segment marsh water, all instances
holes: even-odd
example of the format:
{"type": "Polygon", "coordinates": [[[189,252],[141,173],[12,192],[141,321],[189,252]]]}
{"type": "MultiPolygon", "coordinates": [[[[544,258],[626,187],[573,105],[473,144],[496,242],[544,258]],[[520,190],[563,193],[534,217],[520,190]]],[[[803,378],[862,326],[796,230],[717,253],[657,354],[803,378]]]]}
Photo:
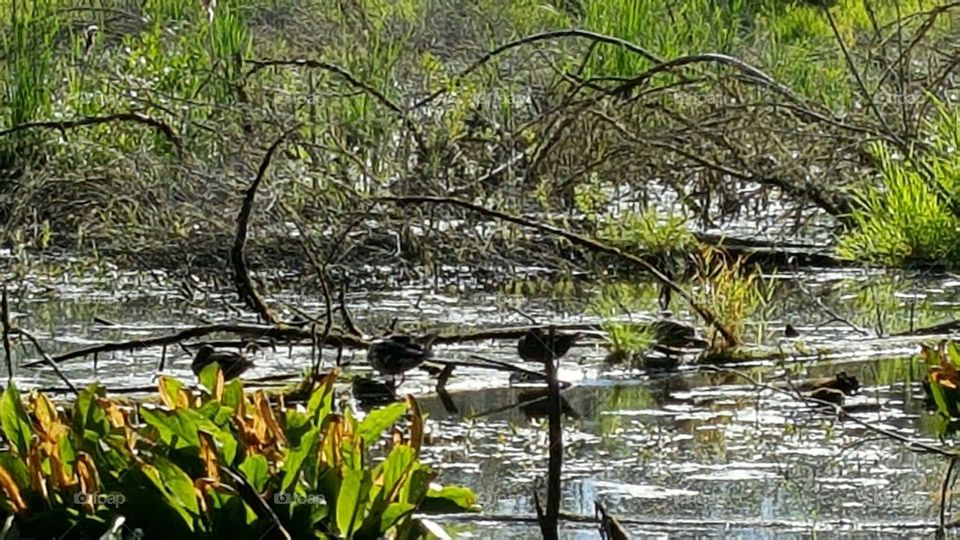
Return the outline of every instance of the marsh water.
{"type": "MultiPolygon", "coordinates": [[[[592,516],[599,500],[637,537],[680,536],[798,537],[844,535],[875,537],[928,536],[938,519],[940,488],[945,459],[914,451],[857,423],[810,407],[786,394],[758,386],[743,376],[773,384],[845,371],[860,378],[861,392],[848,401],[856,418],[909,439],[952,445],[950,435],[940,442],[941,421],[926,411],[919,381],[922,371],[911,357],[919,350],[915,341],[876,340],[878,327],[886,333],[951,319],[960,299],[960,281],[950,275],[869,273],[809,269],[777,276],[774,302],[747,328],[751,341],[784,350],[786,361],[762,360],[719,371],[687,365],[671,372],[648,373],[627,367],[605,365],[606,350],[598,333],[563,359],[559,377],[573,384],[563,394],[571,408],[564,424],[563,511],[574,516],[592,516]],[[802,336],[789,341],[781,336],[788,321],[802,336]],[[816,301],[817,296],[845,321],[834,320],[816,301]]],[[[440,400],[427,373],[413,372],[400,389],[417,394],[428,417],[429,437],[424,458],[440,472],[439,482],[467,484],[477,492],[483,513],[439,518],[456,538],[538,538],[532,493],[544,485],[547,460],[547,422],[531,407],[516,406],[529,389],[512,385],[505,373],[462,367],[448,385],[450,400],[440,400]]],[[[157,273],[147,276],[116,271],[87,276],[65,272],[32,274],[11,291],[11,308],[17,324],[35,333],[52,354],[95,343],[163,334],[207,321],[252,320],[224,306],[237,304],[230,288],[187,302],[182,288],[157,273]]],[[[514,307],[544,323],[600,323],[589,308],[592,286],[584,281],[566,295],[513,295],[507,287],[464,280],[353,291],[346,297],[358,325],[373,334],[381,333],[393,317],[407,330],[423,325],[450,331],[528,324],[514,307]]],[[[109,354],[63,363],[64,374],[78,385],[98,380],[112,390],[152,386],[162,355],[164,372],[190,381],[189,355],[178,347],[109,354]]],[[[301,372],[310,362],[312,348],[279,346],[259,352],[248,380],[301,372]]],[[[476,354],[517,363],[515,342],[489,341],[438,347],[435,355],[456,361],[476,354]]],[[[63,386],[51,371],[20,369],[15,373],[20,386],[50,388],[63,386]]],[[[273,297],[315,314],[324,311],[317,295],[291,289],[273,297]]],[[[565,538],[597,538],[596,525],[571,519],[563,525],[565,538]]],[[[362,351],[345,351],[345,372],[370,375],[362,351]]],[[[18,364],[37,357],[30,348],[14,350],[18,364]]],[[[625,318],[641,321],[653,318],[653,311],[640,309],[625,318]]],[[[335,352],[324,351],[324,363],[333,365],[335,352]]],[[[694,322],[688,312],[676,316],[694,322]]]]}

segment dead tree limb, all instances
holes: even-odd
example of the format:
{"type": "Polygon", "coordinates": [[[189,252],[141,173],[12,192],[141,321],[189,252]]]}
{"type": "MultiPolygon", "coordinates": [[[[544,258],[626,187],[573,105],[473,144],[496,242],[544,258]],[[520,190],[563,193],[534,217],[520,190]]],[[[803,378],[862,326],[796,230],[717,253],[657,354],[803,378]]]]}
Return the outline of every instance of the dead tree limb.
{"type": "Polygon", "coordinates": [[[683,289],[650,263],[638,256],[626,253],[619,249],[569,231],[553,226],[488,208],[460,199],[432,196],[386,196],[379,200],[407,204],[446,204],[460,207],[483,215],[562,237],[582,247],[598,252],[610,254],[636,265],[651,273],[658,281],[684,299],[698,315],[702,317],[706,323],[716,328],[730,346],[737,346],[741,343],[732,332],[707,308],[695,300],[692,295],[683,289]]]}
{"type": "Polygon", "coordinates": [[[269,307],[256,290],[250,277],[244,255],[244,249],[247,236],[247,228],[257,190],[265,175],[274,154],[280,145],[300,127],[298,125],[283,133],[268,149],[260,164],[257,175],[246,191],[244,199],[237,220],[237,226],[234,244],[231,253],[231,261],[234,273],[234,281],[240,300],[259,315],[268,324],[276,324],[278,320],[276,315],[269,307]]]}
{"type": "Polygon", "coordinates": [[[172,127],[161,121],[138,112],[125,112],[96,117],[85,117],[73,120],[33,122],[20,124],[5,130],[0,130],[0,137],[31,129],[55,129],[63,133],[67,129],[118,122],[132,122],[150,126],[160,133],[177,148],[179,155],[183,154],[183,143],[172,127]]]}
{"type": "Polygon", "coordinates": [[[409,116],[404,109],[397,105],[379,90],[357,78],[344,68],[328,62],[306,59],[296,59],[292,60],[246,60],[253,66],[244,77],[248,77],[267,67],[276,66],[301,67],[325,70],[336,74],[352,86],[371,96],[383,106],[399,117],[402,123],[411,133],[422,155],[426,158],[428,151],[428,146],[418,126],[409,116]]]}
{"type": "MultiPolygon", "coordinates": [[[[172,334],[141,339],[107,343],[81,348],[61,354],[53,358],[54,363],[58,363],[99,353],[136,350],[158,346],[176,344],[191,339],[199,338],[216,333],[226,333],[258,338],[287,341],[309,342],[312,333],[308,330],[284,325],[228,324],[224,323],[200,326],[186,329],[172,334]]],[[[332,346],[340,345],[358,348],[367,348],[368,342],[352,336],[330,335],[326,342],[332,346]]],[[[45,360],[24,363],[21,367],[35,367],[45,364],[45,360]]]]}

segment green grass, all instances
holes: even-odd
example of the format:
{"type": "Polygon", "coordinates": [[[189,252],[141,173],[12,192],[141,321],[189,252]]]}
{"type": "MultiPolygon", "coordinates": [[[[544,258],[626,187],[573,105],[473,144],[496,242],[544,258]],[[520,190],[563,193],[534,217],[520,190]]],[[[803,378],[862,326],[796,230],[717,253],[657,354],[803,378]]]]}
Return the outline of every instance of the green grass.
{"type": "Polygon", "coordinates": [[[960,265],[960,221],[953,206],[960,202],[960,162],[954,150],[960,142],[960,114],[956,109],[941,107],[938,119],[927,124],[926,137],[935,142],[930,152],[917,154],[913,159],[904,159],[887,145],[874,145],[874,152],[880,163],[879,177],[875,183],[857,192],[857,206],[850,217],[852,226],[841,239],[837,249],[840,256],[853,260],[865,260],[894,265],[913,263],[940,264],[955,267],[960,265]]]}
{"type": "MultiPolygon", "coordinates": [[[[588,44],[583,40],[559,40],[511,50],[464,78],[455,75],[493,47],[539,31],[576,27],[619,36],[667,59],[700,52],[720,52],[744,58],[806,96],[839,110],[852,102],[857,92],[823,11],[800,2],[687,0],[673,4],[646,0],[564,2],[485,0],[474,2],[410,0],[318,4],[309,0],[220,0],[212,22],[196,0],[149,0],[133,9],[121,0],[98,0],[98,10],[74,10],[70,0],[18,0],[0,5],[0,129],[37,120],[69,119],[137,110],[171,127],[182,138],[187,154],[181,157],[157,131],[131,123],[111,123],[56,132],[35,130],[0,139],[0,184],[6,183],[4,171],[32,170],[25,182],[0,189],[0,213],[7,230],[44,231],[34,244],[184,252],[182,242],[196,239],[198,251],[216,250],[230,230],[230,221],[220,217],[232,209],[238,185],[250,179],[266,146],[282,131],[301,123],[301,140],[284,147],[276,162],[278,180],[267,185],[299,215],[324,230],[368,196],[414,184],[410,189],[445,192],[447,184],[486,170],[518,149],[544,143],[555,123],[543,112],[569,90],[556,68],[585,77],[630,77],[653,65],[648,60],[611,45],[597,46],[579,72],[588,44]],[[411,113],[428,146],[425,155],[400,136],[397,115],[338,75],[321,70],[277,66],[246,77],[252,59],[315,59],[336,64],[402,108],[431,89],[449,91],[431,106],[411,113]],[[492,142],[483,147],[464,143],[479,102],[501,131],[484,127],[478,135],[492,142]],[[86,27],[98,26],[88,55],[86,27]]],[[[636,163],[620,179],[607,171],[581,174],[579,161],[599,159],[618,142],[585,117],[569,127],[554,156],[543,161],[537,178],[509,181],[486,194],[495,199],[533,201],[551,211],[560,187],[569,186],[592,231],[631,249],[653,253],[685,246],[678,217],[636,214],[605,225],[612,188],[632,181],[636,163]]],[[[851,48],[872,37],[872,23],[861,1],[843,0],[832,10],[840,35],[851,48]]],[[[643,114],[627,110],[617,120],[634,133],[674,128],[668,113],[643,114]]],[[[879,25],[888,24],[898,13],[891,2],[871,2],[879,25]]],[[[724,84],[702,81],[682,91],[718,95],[732,91],[724,84]]],[[[275,213],[263,219],[279,229],[287,217],[275,213]]],[[[877,82],[879,72],[863,65],[868,86],[877,82]]],[[[675,75],[664,74],[650,84],[676,81],[675,75]]],[[[861,199],[875,205],[877,197],[865,190],[861,199]]],[[[954,165],[937,161],[931,164],[948,172],[954,165]]],[[[651,100],[642,107],[678,104],[651,100]]],[[[934,5],[925,1],[910,6],[913,10],[934,5]]],[[[717,70],[706,68],[699,71],[709,79],[717,70]]]]}

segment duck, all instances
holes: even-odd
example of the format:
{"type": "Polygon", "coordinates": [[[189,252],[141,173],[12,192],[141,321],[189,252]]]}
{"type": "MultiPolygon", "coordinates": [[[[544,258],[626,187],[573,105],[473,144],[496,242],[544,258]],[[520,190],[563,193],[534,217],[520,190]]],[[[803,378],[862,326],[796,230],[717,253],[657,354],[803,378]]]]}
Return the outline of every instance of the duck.
{"type": "Polygon", "coordinates": [[[859,383],[856,377],[848,375],[843,370],[834,376],[817,379],[806,382],[800,386],[800,389],[809,392],[818,392],[824,390],[830,390],[839,392],[846,395],[852,395],[859,390],[859,383]]]}
{"type": "Polygon", "coordinates": [[[364,377],[355,377],[352,382],[352,387],[353,395],[361,405],[380,405],[397,400],[397,396],[391,387],[379,381],[364,377]]]}
{"type": "Polygon", "coordinates": [[[669,348],[706,348],[708,344],[706,340],[698,336],[697,331],[693,326],[673,319],[668,315],[664,318],[659,319],[650,324],[650,329],[653,333],[653,337],[657,345],[669,348]]]}
{"type": "Polygon", "coordinates": [[[195,375],[199,376],[203,369],[213,363],[217,363],[223,372],[224,380],[231,380],[239,376],[254,365],[253,361],[248,358],[245,353],[234,351],[217,351],[212,345],[204,344],[199,349],[191,364],[191,368],[195,375]]]}
{"type": "Polygon", "coordinates": [[[831,377],[827,377],[806,382],[800,385],[801,395],[805,398],[816,400],[839,406],[843,406],[846,396],[852,395],[859,390],[859,383],[856,377],[847,374],[842,371],[831,377]]]}
{"type": "Polygon", "coordinates": [[[843,405],[845,398],[844,392],[833,388],[823,387],[801,394],[805,398],[815,400],[835,405],[843,405]]]}
{"type": "Polygon", "coordinates": [[[404,373],[419,366],[425,361],[432,357],[432,343],[439,335],[433,334],[421,340],[415,339],[411,336],[399,333],[395,333],[374,341],[367,350],[367,359],[369,364],[382,375],[391,377],[392,382],[399,374],[402,378],[404,373]]]}
{"type": "Polygon", "coordinates": [[[582,337],[582,333],[564,334],[555,332],[552,337],[552,347],[550,343],[552,336],[541,328],[533,328],[520,338],[518,345],[518,354],[524,361],[545,363],[550,360],[555,360],[563,357],[578,340],[582,337]]]}

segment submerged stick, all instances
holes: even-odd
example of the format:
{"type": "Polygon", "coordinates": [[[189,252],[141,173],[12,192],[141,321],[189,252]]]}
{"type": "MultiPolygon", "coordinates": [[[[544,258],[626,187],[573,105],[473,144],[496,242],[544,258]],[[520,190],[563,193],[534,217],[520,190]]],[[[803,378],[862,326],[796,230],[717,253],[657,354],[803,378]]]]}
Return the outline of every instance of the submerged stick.
{"type": "Polygon", "coordinates": [[[547,486],[547,496],[546,511],[540,524],[542,536],[548,540],[555,540],[559,539],[558,530],[561,494],[561,479],[563,452],[560,387],[557,377],[558,360],[553,349],[555,343],[556,329],[551,326],[549,334],[547,361],[545,365],[548,385],[548,398],[549,456],[547,486]]]}
{"type": "Polygon", "coordinates": [[[19,328],[15,330],[17,334],[26,338],[31,342],[43,358],[42,363],[50,365],[56,374],[75,395],[79,396],[79,393],[77,389],[59,368],[55,360],[49,356],[34,336],[25,330],[19,328]]]}

